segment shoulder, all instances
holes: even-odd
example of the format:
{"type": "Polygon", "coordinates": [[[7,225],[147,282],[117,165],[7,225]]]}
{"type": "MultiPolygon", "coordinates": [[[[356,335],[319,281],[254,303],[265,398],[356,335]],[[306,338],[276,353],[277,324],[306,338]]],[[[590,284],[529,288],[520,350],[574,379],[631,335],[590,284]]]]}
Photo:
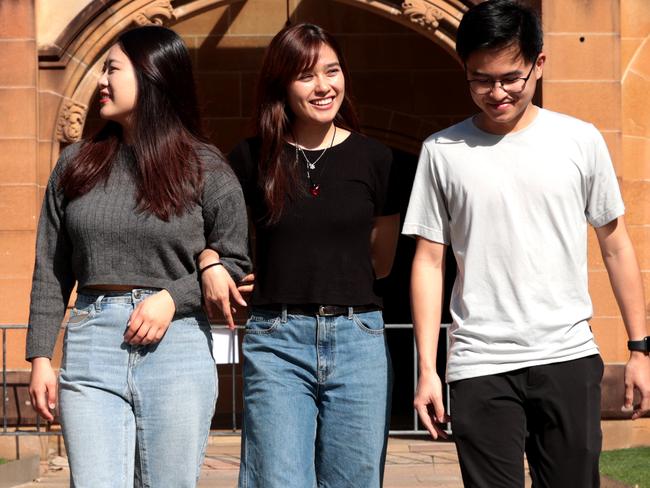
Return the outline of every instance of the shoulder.
{"type": "Polygon", "coordinates": [[[239,187],[237,179],[232,169],[228,164],[221,151],[213,145],[205,143],[200,143],[195,146],[195,151],[204,171],[204,186],[206,190],[222,192],[227,193],[230,189],[239,187]]]}
{"type": "Polygon", "coordinates": [[[592,124],[572,116],[541,108],[538,116],[542,118],[542,123],[544,128],[557,134],[561,134],[567,137],[592,139],[600,134],[597,128],[592,124]]]}
{"type": "Polygon", "coordinates": [[[473,117],[469,117],[451,126],[434,133],[427,137],[423,143],[423,148],[431,150],[438,146],[462,144],[467,144],[468,140],[477,134],[478,132],[472,121],[473,117]]]}

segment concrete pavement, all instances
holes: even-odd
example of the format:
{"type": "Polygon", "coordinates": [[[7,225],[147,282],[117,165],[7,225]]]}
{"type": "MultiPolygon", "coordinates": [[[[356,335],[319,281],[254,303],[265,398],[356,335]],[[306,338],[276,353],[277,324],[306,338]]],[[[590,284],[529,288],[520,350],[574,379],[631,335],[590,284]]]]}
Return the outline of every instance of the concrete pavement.
{"type": "MultiPolygon", "coordinates": [[[[462,488],[460,470],[454,445],[446,442],[433,442],[418,438],[389,438],[384,488],[414,488],[418,487],[439,488],[462,488]]],[[[210,438],[198,488],[235,488],[238,475],[240,444],[240,436],[218,436],[210,438]]],[[[69,471],[65,464],[65,458],[56,458],[42,478],[35,482],[23,485],[19,488],[61,488],[68,487],[69,479],[69,471]]],[[[525,486],[530,486],[529,480],[525,486]]]]}

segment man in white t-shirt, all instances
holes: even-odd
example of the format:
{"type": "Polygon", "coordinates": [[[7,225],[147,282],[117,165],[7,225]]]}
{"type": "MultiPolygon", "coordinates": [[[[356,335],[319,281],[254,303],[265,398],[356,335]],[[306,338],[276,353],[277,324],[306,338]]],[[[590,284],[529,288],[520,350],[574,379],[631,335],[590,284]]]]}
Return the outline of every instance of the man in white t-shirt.
{"type": "Polygon", "coordinates": [[[452,318],[446,380],[450,384],[452,428],[457,446],[465,487],[524,487],[524,451],[535,487],[582,488],[599,486],[598,461],[601,445],[600,416],[600,387],[603,365],[588,322],[593,312],[588,290],[587,239],[588,223],[594,227],[633,350],[626,368],[625,406],[632,410],[634,388],[641,391],[642,401],[631,416],[635,419],[650,410],[650,367],[643,286],[636,258],[623,220],[624,206],[605,142],[594,125],[532,105],[532,99],[545,62],[541,25],[535,12],[511,0],[492,0],[475,6],[466,13],[458,29],[457,52],[464,63],[471,96],[481,113],[426,139],[422,149],[403,232],[417,237],[411,284],[414,325],[419,354],[420,375],[414,403],[422,421],[435,439],[442,432],[439,424],[447,421],[442,401],[441,382],[435,370],[443,291],[445,251],[451,245],[458,269],[450,304],[452,318]]]}

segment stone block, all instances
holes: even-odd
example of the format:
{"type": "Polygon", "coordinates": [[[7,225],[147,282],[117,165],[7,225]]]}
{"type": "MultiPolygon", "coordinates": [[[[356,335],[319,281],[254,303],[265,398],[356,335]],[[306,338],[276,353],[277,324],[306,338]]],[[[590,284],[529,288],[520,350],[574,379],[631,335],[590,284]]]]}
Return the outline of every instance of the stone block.
{"type": "Polygon", "coordinates": [[[285,2],[278,3],[276,0],[249,0],[241,4],[234,4],[229,9],[230,23],[228,27],[228,34],[233,35],[263,35],[274,36],[277,32],[283,28],[287,19],[286,14],[285,2]]]}
{"type": "Polygon", "coordinates": [[[0,111],[3,115],[0,119],[0,138],[36,137],[36,90],[33,88],[24,88],[6,89],[0,88],[0,111]]]}
{"type": "Polygon", "coordinates": [[[334,35],[350,33],[413,33],[410,29],[390,19],[362,8],[337,2],[324,2],[320,0],[292,0],[292,21],[297,22],[312,22],[322,26],[334,35]]]}
{"type": "Polygon", "coordinates": [[[622,194],[626,205],[626,221],[628,225],[648,225],[650,222],[650,181],[643,181],[639,180],[633,181],[624,180],[620,182],[622,194]]]}
{"type": "MultiPolygon", "coordinates": [[[[640,269],[643,271],[650,271],[650,226],[644,225],[628,225],[628,231],[631,239],[634,246],[640,269]]],[[[646,293],[650,292],[649,289],[646,293]]]]}
{"type": "Polygon", "coordinates": [[[552,80],[544,80],[543,87],[543,103],[545,108],[558,111],[592,123],[601,130],[619,130],[621,126],[620,114],[621,98],[621,89],[619,81],[585,82],[576,81],[556,82],[552,80]]]}
{"type": "Polygon", "coordinates": [[[623,324],[622,319],[614,317],[597,317],[590,320],[590,325],[601,354],[605,362],[617,362],[626,361],[628,357],[627,348],[627,336],[623,324]]]}
{"type": "Polygon", "coordinates": [[[620,0],[621,18],[621,25],[620,29],[622,37],[646,37],[650,32],[650,11],[646,0],[620,0]]]}
{"type": "Polygon", "coordinates": [[[4,41],[0,40],[0,50],[2,50],[2,64],[0,67],[0,86],[27,86],[34,87],[36,84],[36,62],[37,58],[36,43],[34,40],[28,40],[4,41]]]}
{"type": "Polygon", "coordinates": [[[36,143],[35,139],[0,139],[0,185],[13,184],[34,184],[36,180],[36,143]]]}
{"type": "Polygon", "coordinates": [[[619,14],[618,1],[612,0],[598,0],[594,1],[584,0],[544,0],[542,20],[544,29],[547,34],[555,32],[617,32],[619,28],[619,14]]]}
{"type": "Polygon", "coordinates": [[[650,138],[623,135],[622,140],[622,162],[620,175],[626,180],[650,180],[650,138]]]}
{"type": "Polygon", "coordinates": [[[56,94],[45,92],[39,92],[38,96],[39,110],[39,140],[50,140],[54,139],[58,115],[62,100],[62,97],[56,94]]]}
{"type": "Polygon", "coordinates": [[[258,71],[261,65],[265,49],[273,36],[226,36],[222,37],[208,36],[196,38],[196,53],[197,59],[195,67],[199,71],[258,71]]]}
{"type": "Polygon", "coordinates": [[[34,0],[4,0],[0,2],[0,39],[35,39],[35,23],[34,0]]]}
{"type": "Polygon", "coordinates": [[[0,235],[0,268],[3,277],[19,276],[26,278],[31,278],[34,265],[35,231],[2,231],[0,235]]]}
{"type": "Polygon", "coordinates": [[[0,465],[0,488],[9,488],[28,483],[37,479],[40,475],[40,457],[37,455],[29,455],[2,465],[0,465]]]}
{"type": "Polygon", "coordinates": [[[29,303],[29,299],[31,287],[31,277],[27,278],[16,278],[14,277],[8,278],[0,276],[0,297],[3,297],[0,301],[0,323],[9,324],[26,324],[28,319],[29,303]]]}
{"type": "Polygon", "coordinates": [[[544,75],[547,80],[613,80],[619,78],[620,66],[619,51],[618,47],[619,39],[616,34],[607,35],[577,34],[556,34],[550,33],[545,36],[545,51],[548,57],[544,69],[544,75]]]}
{"type": "Polygon", "coordinates": [[[625,135],[650,138],[650,110],[648,110],[648,104],[641,102],[647,99],[647,94],[650,93],[650,76],[644,76],[634,71],[629,71],[627,74],[622,86],[622,111],[623,115],[622,128],[625,135]]]}
{"type": "Polygon", "coordinates": [[[589,272],[589,292],[592,299],[594,310],[594,317],[615,317],[619,315],[618,307],[613,294],[606,270],[599,271],[593,270],[589,272]]]}
{"type": "Polygon", "coordinates": [[[230,23],[230,17],[229,12],[233,8],[228,6],[221,6],[223,7],[212,8],[201,13],[184,19],[172,26],[173,30],[183,37],[190,36],[202,36],[208,34],[214,35],[223,34],[226,32],[230,23]]]}
{"type": "Polygon", "coordinates": [[[25,186],[21,185],[0,185],[0,230],[35,230],[37,219],[36,208],[36,185],[25,186]]]}
{"type": "Polygon", "coordinates": [[[213,118],[209,119],[204,119],[203,121],[206,132],[210,141],[226,154],[233,149],[236,144],[244,138],[251,135],[250,122],[247,118],[213,118]]]}
{"type": "Polygon", "coordinates": [[[197,75],[198,84],[198,94],[201,101],[201,112],[204,117],[240,117],[242,110],[241,103],[242,99],[241,92],[241,77],[240,73],[232,72],[204,72],[197,75]]]}
{"type": "Polygon", "coordinates": [[[622,76],[630,66],[630,64],[640,46],[641,46],[645,38],[622,38],[620,41],[621,72],[622,76]]]}

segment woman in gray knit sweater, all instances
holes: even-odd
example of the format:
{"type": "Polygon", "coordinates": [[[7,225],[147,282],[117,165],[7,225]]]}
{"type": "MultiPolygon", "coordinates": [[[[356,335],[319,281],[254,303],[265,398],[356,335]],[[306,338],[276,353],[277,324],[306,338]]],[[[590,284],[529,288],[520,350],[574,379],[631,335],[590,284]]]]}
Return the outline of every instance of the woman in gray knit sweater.
{"type": "Polygon", "coordinates": [[[50,422],[58,402],[73,486],[81,488],[148,486],[196,487],[217,393],[216,369],[211,354],[210,326],[202,309],[196,257],[203,248],[213,248],[222,257],[210,272],[223,296],[236,289],[234,282],[250,272],[247,244],[246,212],[240,184],[216,148],[203,142],[189,54],[180,37],[163,27],[143,27],[124,33],[108,53],[99,81],[100,115],[108,123],[92,138],[64,149],[48,183],[39,224],[26,356],[32,363],[30,394],[35,410],[50,422]],[[64,313],[75,284],[79,293],[66,327],[58,393],[50,360],[64,313]]]}

